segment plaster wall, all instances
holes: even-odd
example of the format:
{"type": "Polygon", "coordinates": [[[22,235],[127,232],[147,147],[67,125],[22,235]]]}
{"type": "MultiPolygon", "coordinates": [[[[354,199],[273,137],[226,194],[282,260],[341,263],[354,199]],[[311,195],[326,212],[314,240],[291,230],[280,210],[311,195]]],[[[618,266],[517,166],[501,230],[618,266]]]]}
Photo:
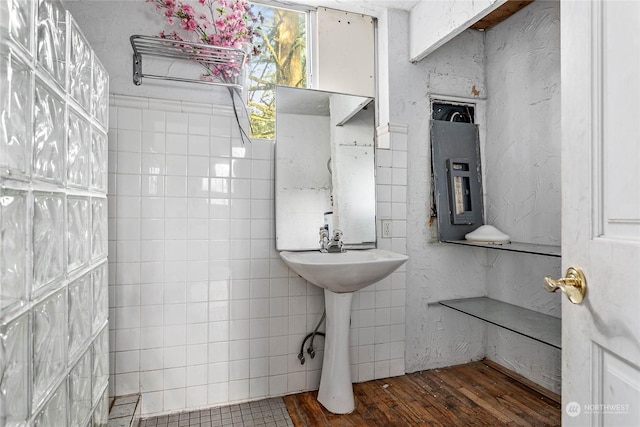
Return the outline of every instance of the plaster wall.
{"type": "Polygon", "coordinates": [[[516,15],[485,35],[475,31],[465,31],[413,66],[400,59],[411,54],[401,49],[404,28],[402,12],[388,12],[389,45],[399,47],[389,51],[389,122],[400,121],[408,124],[408,168],[407,225],[413,232],[408,234],[407,301],[406,372],[450,365],[488,357],[555,391],[560,389],[560,354],[558,350],[439,307],[436,302],[445,299],[487,295],[493,298],[556,316],[560,313],[560,299],[543,291],[541,285],[544,275],[559,275],[560,259],[448,246],[435,243],[434,227],[429,224],[430,208],[429,96],[443,95],[449,97],[475,100],[478,109],[483,157],[484,190],[487,202],[486,220],[513,235],[513,240],[546,244],[559,244],[560,216],[559,183],[559,92],[559,48],[557,3],[540,2],[516,15]]]}
{"type": "Polygon", "coordinates": [[[485,188],[487,220],[512,236],[513,240],[544,244],[560,244],[560,42],[559,1],[535,2],[486,33],[487,81],[487,119],[488,127],[485,169],[487,175],[485,188]],[[505,181],[504,175],[512,178],[505,181]]]}
{"type": "Polygon", "coordinates": [[[407,266],[406,372],[464,363],[482,358],[485,353],[485,327],[481,323],[436,305],[439,300],[483,295],[485,291],[485,254],[481,251],[460,249],[432,242],[433,233],[430,214],[431,168],[429,134],[429,96],[435,94],[472,98],[474,93],[485,94],[484,53],[483,34],[467,30],[419,63],[412,64],[408,61],[409,55],[408,35],[409,16],[407,12],[390,10],[385,18],[389,40],[389,106],[390,122],[408,124],[407,143],[408,178],[406,211],[407,219],[407,249],[410,258],[407,266]]]}
{"type": "MultiPolygon", "coordinates": [[[[542,1],[531,4],[492,29],[486,32],[485,41],[487,75],[487,141],[485,145],[484,182],[487,221],[510,235],[514,241],[559,245],[561,236],[560,151],[560,3],[555,1],[542,1]]],[[[561,295],[546,293],[542,287],[544,276],[561,277],[561,258],[487,251],[487,292],[490,297],[560,318],[561,295]]],[[[560,391],[561,374],[560,370],[561,352],[557,349],[494,327],[489,326],[487,357],[556,392],[560,391]]]]}

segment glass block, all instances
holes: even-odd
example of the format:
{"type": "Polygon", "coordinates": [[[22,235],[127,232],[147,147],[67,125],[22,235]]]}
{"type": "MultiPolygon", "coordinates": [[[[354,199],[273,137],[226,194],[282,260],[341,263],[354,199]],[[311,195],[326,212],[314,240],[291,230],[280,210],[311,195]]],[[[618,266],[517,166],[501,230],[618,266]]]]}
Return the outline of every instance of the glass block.
{"type": "Polygon", "coordinates": [[[87,274],[68,285],[68,315],[69,357],[72,358],[80,350],[89,338],[91,333],[92,315],[91,286],[91,275],[87,274]]]}
{"type": "Polygon", "coordinates": [[[32,391],[33,395],[32,400],[34,407],[38,406],[50,387],[64,374],[66,365],[65,361],[66,337],[66,298],[65,289],[62,289],[41,303],[35,306],[33,310],[33,346],[32,391]]]}
{"type": "Polygon", "coordinates": [[[108,381],[109,373],[109,345],[108,328],[106,325],[98,335],[92,346],[93,360],[93,367],[92,380],[93,388],[92,392],[93,400],[93,405],[97,402],[106,386],[108,381]]]}
{"type": "Polygon", "coordinates": [[[89,261],[90,247],[89,222],[89,199],[77,197],[67,197],[67,259],[68,271],[71,272],[84,265],[89,261]]]}
{"type": "Polygon", "coordinates": [[[33,290],[36,290],[62,277],[63,273],[64,251],[63,252],[64,224],[63,203],[64,195],[59,193],[34,193],[33,230],[33,290]]]}
{"type": "Polygon", "coordinates": [[[0,134],[0,176],[26,180],[30,174],[31,156],[32,125],[33,85],[32,71],[15,54],[13,49],[4,45],[0,45],[0,126],[2,130],[0,134]]]}
{"type": "Polygon", "coordinates": [[[37,29],[37,43],[36,47],[38,64],[47,71],[63,89],[65,85],[65,65],[66,23],[65,24],[66,15],[65,10],[61,2],[54,0],[38,0],[37,29]]]}
{"type": "Polygon", "coordinates": [[[92,427],[108,427],[109,403],[108,393],[106,389],[100,398],[99,402],[95,409],[92,420],[92,427]]]}
{"type": "Polygon", "coordinates": [[[67,382],[63,381],[43,407],[36,417],[34,423],[34,427],[66,426],[68,418],[67,415],[67,382]]]}
{"type": "Polygon", "coordinates": [[[69,117],[69,121],[67,147],[67,184],[71,186],[75,186],[87,188],[89,184],[89,152],[91,144],[90,135],[90,126],[88,122],[70,109],[69,117]]]}
{"type": "Polygon", "coordinates": [[[106,255],[107,251],[108,237],[108,222],[107,199],[99,198],[92,198],[91,202],[92,208],[92,233],[91,237],[92,245],[92,260],[106,255]]]}
{"type": "Polygon", "coordinates": [[[65,103],[40,80],[36,80],[34,106],[34,114],[35,128],[33,154],[33,175],[41,179],[61,184],[63,179],[63,172],[65,129],[65,103]]]}
{"type": "Polygon", "coordinates": [[[34,20],[33,17],[34,15],[33,0],[4,0],[0,6],[0,34],[2,39],[9,38],[18,44],[28,52],[31,53],[32,43],[32,32],[34,20]]]}
{"type": "Polygon", "coordinates": [[[0,426],[21,426],[25,424],[28,417],[28,341],[29,327],[28,316],[25,314],[20,317],[0,326],[0,426]]]}
{"type": "Polygon", "coordinates": [[[0,188],[0,313],[6,309],[26,302],[26,292],[27,238],[26,192],[9,190],[0,188]]]}
{"type": "Polygon", "coordinates": [[[91,352],[87,351],[80,359],[76,365],[70,370],[68,387],[69,389],[69,426],[74,427],[85,426],[89,418],[92,406],[91,401],[92,397],[91,382],[91,352]]]}
{"type": "Polygon", "coordinates": [[[73,98],[84,108],[87,113],[91,113],[91,104],[92,52],[91,48],[75,22],[71,19],[70,37],[69,68],[69,86],[68,91],[73,98]]]}
{"type": "Polygon", "coordinates": [[[109,84],[108,75],[105,69],[94,53],[93,60],[93,75],[92,98],[92,112],[97,121],[106,128],[108,124],[108,88],[109,84]]]}
{"type": "Polygon", "coordinates": [[[105,262],[92,271],[93,301],[93,326],[92,331],[95,332],[105,323],[108,317],[108,266],[107,262],[105,262]]]}
{"type": "Polygon", "coordinates": [[[90,179],[90,184],[91,188],[98,190],[102,192],[106,192],[107,182],[107,175],[108,171],[107,166],[107,150],[108,148],[106,135],[94,128],[92,128],[91,136],[90,179]]]}

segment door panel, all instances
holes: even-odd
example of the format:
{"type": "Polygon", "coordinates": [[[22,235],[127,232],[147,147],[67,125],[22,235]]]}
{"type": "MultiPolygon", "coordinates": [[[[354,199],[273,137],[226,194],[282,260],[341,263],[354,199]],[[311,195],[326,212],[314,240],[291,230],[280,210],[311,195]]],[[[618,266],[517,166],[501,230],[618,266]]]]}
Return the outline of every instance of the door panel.
{"type": "Polygon", "coordinates": [[[603,403],[607,406],[587,405],[584,409],[586,413],[592,413],[593,425],[612,426],[635,426],[640,418],[640,406],[636,403],[640,401],[640,390],[636,387],[640,382],[640,370],[632,364],[601,347],[596,344],[594,348],[592,377],[595,379],[592,402],[618,402],[616,403],[603,403]]]}
{"type": "Polygon", "coordinates": [[[602,107],[601,111],[602,135],[601,143],[606,143],[607,147],[602,147],[603,161],[604,227],[603,232],[605,236],[625,240],[640,235],[640,197],[634,197],[628,192],[635,187],[629,184],[640,182],[640,142],[628,139],[633,135],[640,135],[640,106],[638,98],[640,91],[640,63],[637,52],[640,52],[640,43],[637,34],[640,24],[640,2],[618,1],[603,2],[596,23],[600,28],[601,45],[594,59],[596,70],[599,65],[596,61],[601,57],[602,107]]]}
{"type": "Polygon", "coordinates": [[[563,271],[571,266],[583,268],[587,281],[587,292],[583,302],[576,306],[563,297],[563,371],[562,396],[564,405],[563,426],[640,426],[640,130],[640,85],[637,80],[640,69],[640,1],[594,1],[565,1],[561,2],[562,68],[562,241],[563,271]]]}

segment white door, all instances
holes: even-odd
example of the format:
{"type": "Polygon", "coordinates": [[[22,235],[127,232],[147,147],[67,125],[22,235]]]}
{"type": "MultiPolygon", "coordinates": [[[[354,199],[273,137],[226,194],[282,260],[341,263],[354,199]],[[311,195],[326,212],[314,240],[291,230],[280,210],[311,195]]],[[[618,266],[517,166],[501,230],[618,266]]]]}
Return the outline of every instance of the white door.
{"type": "Polygon", "coordinates": [[[640,1],[607,0],[603,1],[561,1],[562,115],[562,249],[563,271],[570,267],[582,267],[587,281],[587,291],[583,303],[573,304],[563,297],[562,310],[562,378],[563,426],[640,426],[640,34],[640,1]]]}

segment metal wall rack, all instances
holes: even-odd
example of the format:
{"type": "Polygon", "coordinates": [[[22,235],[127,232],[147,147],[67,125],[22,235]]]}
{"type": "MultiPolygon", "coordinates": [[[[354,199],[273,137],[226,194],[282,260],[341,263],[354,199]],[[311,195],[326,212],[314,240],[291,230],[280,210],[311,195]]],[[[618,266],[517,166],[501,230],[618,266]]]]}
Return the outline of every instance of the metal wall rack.
{"type": "Polygon", "coordinates": [[[239,49],[175,40],[158,37],[139,35],[131,35],[130,40],[133,50],[133,81],[135,85],[140,85],[143,78],[156,79],[230,87],[242,90],[242,86],[239,82],[240,76],[234,78],[232,82],[210,81],[200,79],[152,74],[144,74],[142,67],[142,56],[148,56],[195,62],[210,70],[216,67],[232,64],[239,64],[239,69],[244,66],[247,56],[246,52],[239,49]]]}

